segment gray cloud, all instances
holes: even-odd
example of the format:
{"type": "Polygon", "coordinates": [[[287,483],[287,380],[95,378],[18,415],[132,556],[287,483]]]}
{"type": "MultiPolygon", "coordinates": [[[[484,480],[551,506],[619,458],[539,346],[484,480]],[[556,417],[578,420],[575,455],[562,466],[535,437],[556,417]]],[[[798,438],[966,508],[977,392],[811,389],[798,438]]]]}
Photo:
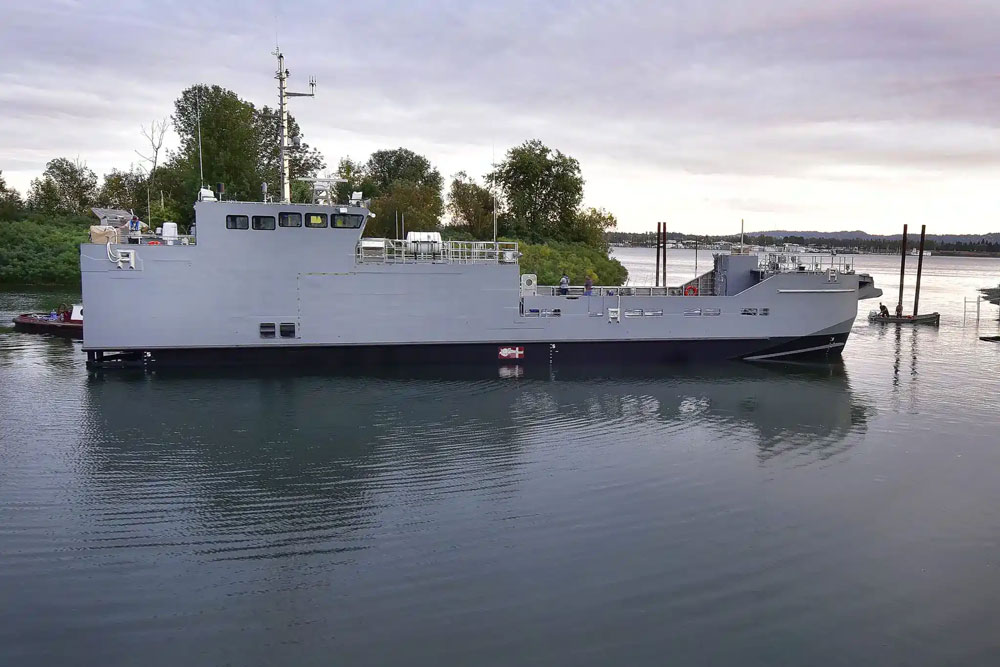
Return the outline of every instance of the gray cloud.
{"type": "MultiPolygon", "coordinates": [[[[519,1],[499,3],[377,1],[347,6],[269,2],[246,8],[230,3],[166,2],[104,7],[100,3],[36,2],[5,8],[0,37],[0,168],[21,186],[56,154],[81,155],[100,171],[134,161],[133,149],[141,147],[138,124],[167,115],[180,89],[195,82],[219,83],[260,104],[274,104],[271,51],[277,33],[298,86],[312,73],[320,80],[320,95],[293,108],[307,134],[333,164],[345,151],[382,145],[433,145],[456,159],[496,143],[499,150],[536,135],[568,153],[602,163],[643,170],[649,182],[681,176],[715,187],[718,181],[752,190],[754,178],[844,180],[850,168],[955,172],[956,177],[1000,170],[997,143],[1000,79],[993,69],[1000,56],[1000,5],[960,0],[955,2],[844,0],[836,3],[705,0],[667,3],[519,1]]],[[[802,210],[802,203],[747,191],[706,200],[773,204],[776,216],[802,210]]],[[[593,191],[609,190],[610,182],[590,182],[593,191]]]]}

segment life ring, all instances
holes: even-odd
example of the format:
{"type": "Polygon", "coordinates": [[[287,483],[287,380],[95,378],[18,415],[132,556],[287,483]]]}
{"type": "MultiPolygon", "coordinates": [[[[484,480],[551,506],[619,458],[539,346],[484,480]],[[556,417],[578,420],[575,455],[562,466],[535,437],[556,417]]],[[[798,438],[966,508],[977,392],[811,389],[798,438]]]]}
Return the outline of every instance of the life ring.
{"type": "Polygon", "coordinates": [[[698,295],[698,288],[693,285],[688,285],[684,290],[684,296],[694,296],[698,295]]]}
{"type": "Polygon", "coordinates": [[[159,241],[154,240],[148,242],[148,245],[161,245],[161,242],[159,241]]]}

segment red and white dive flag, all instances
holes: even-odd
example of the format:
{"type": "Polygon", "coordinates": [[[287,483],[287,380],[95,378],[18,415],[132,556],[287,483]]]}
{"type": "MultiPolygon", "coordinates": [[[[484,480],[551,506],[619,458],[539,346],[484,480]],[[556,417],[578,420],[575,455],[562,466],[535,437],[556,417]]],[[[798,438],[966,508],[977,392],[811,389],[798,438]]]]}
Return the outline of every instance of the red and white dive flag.
{"type": "Polygon", "coordinates": [[[516,359],[520,359],[524,358],[524,347],[503,346],[498,349],[498,359],[503,360],[516,359]]]}

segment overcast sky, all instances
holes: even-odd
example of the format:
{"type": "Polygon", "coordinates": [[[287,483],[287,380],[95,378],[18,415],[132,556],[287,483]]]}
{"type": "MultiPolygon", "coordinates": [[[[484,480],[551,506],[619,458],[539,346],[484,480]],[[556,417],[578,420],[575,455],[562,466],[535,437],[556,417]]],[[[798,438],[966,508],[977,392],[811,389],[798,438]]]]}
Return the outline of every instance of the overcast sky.
{"type": "Polygon", "coordinates": [[[273,47],[278,39],[292,74],[291,89],[305,89],[309,74],[318,78],[317,98],[291,101],[307,141],[321,150],[332,167],[345,154],[360,160],[376,149],[404,146],[425,154],[447,179],[461,169],[479,178],[511,146],[534,137],[579,159],[586,180],[585,203],[610,209],[626,232],[651,230],[662,219],[676,232],[733,233],[744,217],[748,231],[769,229],[897,231],[903,222],[927,224],[933,233],[1000,231],[1000,3],[996,0],[685,0],[650,2],[518,1],[492,2],[258,2],[71,2],[3,0],[0,8],[0,167],[7,181],[23,191],[53,156],[81,157],[99,174],[138,160],[133,150],[143,148],[139,125],[169,115],[178,92],[197,81],[221,85],[258,104],[276,104],[273,47]]]}

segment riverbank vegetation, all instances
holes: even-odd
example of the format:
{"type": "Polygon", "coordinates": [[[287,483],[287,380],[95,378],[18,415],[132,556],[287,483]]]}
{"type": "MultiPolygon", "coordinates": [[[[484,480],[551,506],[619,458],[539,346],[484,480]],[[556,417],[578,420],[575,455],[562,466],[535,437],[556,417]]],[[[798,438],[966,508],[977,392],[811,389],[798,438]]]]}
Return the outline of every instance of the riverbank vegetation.
{"type": "Polygon", "coordinates": [[[20,219],[0,221],[0,284],[31,285],[74,285],[80,283],[79,260],[79,244],[86,241],[89,220],[80,216],[72,215],[55,216],[36,214],[29,214],[20,219]]]}
{"type": "MultiPolygon", "coordinates": [[[[195,85],[184,90],[175,102],[172,116],[142,128],[138,165],[112,170],[99,179],[83,160],[55,157],[23,195],[5,184],[0,171],[0,284],[58,284],[79,282],[78,244],[86,238],[88,225],[95,223],[90,207],[118,208],[136,213],[153,229],[167,220],[176,221],[184,232],[194,220],[193,204],[201,187],[224,183],[226,199],[250,201],[279,197],[279,118],[276,109],[252,104],[220,86],[195,85]],[[164,137],[169,128],[177,134],[177,149],[164,149],[164,137]],[[199,118],[202,150],[198,151],[199,118]]],[[[328,171],[324,155],[304,142],[298,123],[289,116],[289,145],[292,202],[311,201],[311,184],[298,179],[337,175],[345,180],[337,186],[340,202],[360,190],[376,216],[366,225],[366,236],[393,237],[403,229],[414,231],[442,230],[448,236],[492,241],[495,217],[497,236],[522,243],[521,272],[537,274],[543,283],[556,283],[564,272],[581,285],[588,276],[597,284],[620,285],[627,279],[626,269],[609,255],[605,233],[618,223],[606,210],[582,207],[584,181],[578,161],[533,139],[509,150],[502,161],[479,181],[463,172],[453,175],[445,193],[445,179],[428,158],[403,147],[375,151],[366,160],[340,159],[336,171],[328,171]]]]}

